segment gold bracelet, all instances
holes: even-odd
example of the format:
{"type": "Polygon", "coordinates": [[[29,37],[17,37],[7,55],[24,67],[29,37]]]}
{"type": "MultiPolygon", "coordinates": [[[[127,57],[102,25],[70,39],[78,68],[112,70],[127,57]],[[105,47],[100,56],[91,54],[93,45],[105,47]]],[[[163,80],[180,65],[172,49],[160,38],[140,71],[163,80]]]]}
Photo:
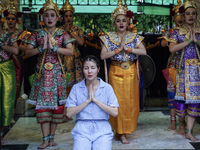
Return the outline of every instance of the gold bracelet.
{"type": "Polygon", "coordinates": [[[196,43],[199,47],[200,45],[200,40],[197,40],[196,43]]]}
{"type": "Polygon", "coordinates": [[[127,48],[127,52],[132,53],[132,48],[128,47],[127,48]]]}
{"type": "Polygon", "coordinates": [[[189,43],[187,44],[191,44],[192,42],[192,40],[190,39],[188,39],[185,41],[189,43]]]}
{"type": "Polygon", "coordinates": [[[119,48],[118,48],[114,50],[114,51],[117,56],[118,52],[119,54],[120,52],[119,48]]]}

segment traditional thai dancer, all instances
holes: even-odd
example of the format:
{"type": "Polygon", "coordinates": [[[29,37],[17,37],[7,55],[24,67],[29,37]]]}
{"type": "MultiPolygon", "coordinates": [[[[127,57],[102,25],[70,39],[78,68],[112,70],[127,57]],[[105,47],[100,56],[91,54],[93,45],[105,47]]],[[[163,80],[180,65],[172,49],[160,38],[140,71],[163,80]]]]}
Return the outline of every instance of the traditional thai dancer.
{"type": "MultiPolygon", "coordinates": [[[[173,83],[171,78],[169,74],[169,69],[171,68],[175,68],[176,55],[177,55],[176,53],[172,53],[169,58],[168,60],[167,67],[163,72],[164,75],[166,79],[167,83],[167,92],[168,102],[168,106],[170,110],[171,125],[167,128],[170,129],[175,130],[176,128],[176,119],[174,105],[173,105],[175,93],[175,86],[173,83]]],[[[173,18],[173,23],[174,21],[176,25],[175,30],[176,28],[176,27],[180,27],[183,25],[184,21],[184,19],[182,15],[179,11],[179,9],[181,5],[181,0],[177,0],[177,4],[170,13],[170,16],[174,17],[173,18]]],[[[170,41],[170,36],[173,31],[173,29],[169,29],[164,32],[163,36],[158,38],[160,41],[162,47],[166,47],[170,41]]],[[[181,129],[183,125],[182,123],[184,119],[182,116],[180,119],[179,117],[180,125],[180,129],[179,134],[183,134],[181,129]]]]}
{"type": "Polygon", "coordinates": [[[22,53],[24,54],[26,46],[27,45],[23,42],[29,38],[30,36],[30,32],[25,31],[21,29],[17,29],[16,27],[17,23],[20,24],[21,22],[20,18],[22,15],[22,13],[17,10],[14,6],[14,0],[10,0],[10,4],[7,10],[4,11],[4,14],[6,18],[8,27],[7,29],[4,29],[8,32],[12,32],[18,37],[18,41],[17,41],[19,48],[19,54],[17,55],[12,55],[15,64],[16,74],[17,84],[16,93],[16,97],[14,109],[12,117],[11,124],[15,124],[14,118],[14,114],[16,106],[17,100],[21,95],[20,96],[21,90],[21,88],[23,76],[23,58],[22,53]]]}
{"type": "MultiPolygon", "coordinates": [[[[176,91],[174,103],[174,107],[177,115],[184,118],[187,114],[187,127],[185,132],[184,124],[182,127],[182,132],[186,135],[184,136],[192,141],[197,141],[198,139],[193,136],[192,131],[195,121],[196,117],[200,117],[200,92],[199,94],[200,86],[200,78],[199,67],[200,56],[199,52],[200,42],[200,28],[195,28],[194,24],[197,18],[197,6],[195,2],[190,0],[186,0],[183,4],[182,8],[184,13],[183,15],[185,20],[185,26],[176,28],[171,35],[171,42],[169,48],[170,52],[178,52],[178,59],[176,62],[176,91]]],[[[184,119],[182,123],[185,124],[184,119]]]]}
{"type": "Polygon", "coordinates": [[[37,122],[41,124],[42,131],[43,135],[43,144],[37,147],[42,150],[48,146],[54,146],[58,145],[54,141],[54,136],[57,124],[63,122],[63,114],[64,108],[63,104],[65,104],[67,99],[66,92],[66,70],[63,64],[63,55],[68,55],[72,56],[75,52],[71,43],[76,39],[71,39],[69,35],[62,29],[56,28],[56,24],[59,19],[59,10],[56,4],[52,0],[48,0],[39,11],[43,18],[46,28],[37,30],[33,32],[30,38],[27,43],[28,44],[25,53],[28,56],[32,56],[38,54],[38,60],[36,66],[36,70],[35,75],[32,86],[31,93],[29,97],[28,103],[36,105],[36,112],[37,122]]]}
{"type": "Polygon", "coordinates": [[[70,93],[66,105],[68,118],[76,114],[76,124],[71,133],[73,140],[73,150],[92,150],[90,149],[97,150],[111,150],[112,146],[112,142],[113,134],[111,126],[108,122],[109,114],[116,118],[118,111],[118,107],[119,107],[117,99],[112,87],[112,86],[105,82],[101,79],[97,77],[100,69],[100,64],[97,58],[90,55],[83,59],[83,72],[85,79],[78,83],[74,85],[70,93]]]}
{"type": "Polygon", "coordinates": [[[139,114],[139,84],[137,66],[136,61],[139,55],[146,55],[146,50],[142,42],[145,37],[140,36],[133,32],[126,31],[128,24],[126,13],[127,13],[127,8],[123,6],[122,1],[120,0],[118,2],[118,7],[114,11],[111,16],[113,23],[116,28],[116,32],[109,32],[104,36],[100,36],[101,41],[102,39],[102,44],[101,59],[106,59],[110,58],[111,62],[110,63],[110,68],[106,68],[105,71],[108,69],[108,74],[109,76],[108,81],[112,86],[114,90],[118,100],[119,104],[119,113],[117,117],[110,116],[110,121],[112,126],[116,132],[115,138],[122,141],[123,144],[128,144],[129,142],[127,139],[126,135],[136,130],[137,122],[139,114]]]}
{"type": "MultiPolygon", "coordinates": [[[[82,29],[77,26],[73,25],[73,21],[75,9],[73,7],[69,2],[69,0],[66,0],[66,2],[62,7],[60,10],[60,12],[62,15],[63,19],[63,23],[64,23],[60,28],[66,31],[71,37],[76,39],[76,41],[73,45],[75,52],[73,56],[65,56],[64,59],[64,64],[68,71],[68,73],[71,73],[71,76],[68,83],[67,88],[67,97],[73,85],[83,80],[82,68],[81,57],[80,52],[78,48],[78,45],[82,46],[84,44],[84,40],[83,33],[82,29]]],[[[64,122],[71,120],[71,118],[67,118],[66,115],[66,111],[64,111],[64,122]]]]}
{"type": "MultiPolygon", "coordinates": [[[[16,36],[12,34],[12,32],[3,31],[2,28],[4,21],[3,15],[2,17],[1,15],[0,31],[3,32],[0,37],[0,94],[0,134],[1,138],[2,138],[4,129],[5,127],[10,125],[11,120],[14,106],[16,94],[16,75],[15,66],[12,58],[12,54],[18,55],[19,49],[17,43],[17,38],[16,36]]],[[[3,11],[2,7],[0,7],[1,8],[1,12],[3,11]]]]}

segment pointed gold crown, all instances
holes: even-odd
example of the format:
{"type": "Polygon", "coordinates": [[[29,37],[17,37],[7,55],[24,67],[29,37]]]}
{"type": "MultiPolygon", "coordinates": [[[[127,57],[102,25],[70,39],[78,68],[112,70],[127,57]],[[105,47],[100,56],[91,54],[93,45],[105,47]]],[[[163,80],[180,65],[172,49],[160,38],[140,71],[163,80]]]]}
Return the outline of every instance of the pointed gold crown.
{"type": "Polygon", "coordinates": [[[177,0],[177,4],[173,9],[175,12],[175,14],[179,12],[179,8],[181,7],[181,0],[177,0]]]}
{"type": "Polygon", "coordinates": [[[9,5],[8,10],[9,14],[17,15],[18,11],[15,7],[14,4],[14,0],[10,0],[10,7],[9,5]]]}
{"type": "Polygon", "coordinates": [[[0,12],[4,11],[5,9],[2,4],[0,0],[0,12]]]}
{"type": "Polygon", "coordinates": [[[75,12],[75,10],[73,6],[69,3],[69,0],[66,0],[66,1],[65,5],[64,3],[61,9],[63,12],[70,11],[73,13],[75,12]]]}
{"type": "Polygon", "coordinates": [[[197,10],[197,6],[196,2],[195,2],[191,0],[185,0],[185,3],[184,1],[183,5],[185,9],[185,11],[188,7],[192,7],[196,9],[194,10],[197,10]]]}
{"type": "Polygon", "coordinates": [[[117,7],[111,15],[111,19],[114,23],[115,18],[119,15],[126,15],[127,9],[128,11],[127,7],[123,6],[122,0],[118,0],[118,5],[117,3],[118,6],[117,7]]]}
{"type": "Polygon", "coordinates": [[[48,0],[47,2],[43,4],[44,13],[45,11],[50,9],[55,10],[55,11],[58,17],[59,15],[59,10],[57,6],[57,4],[55,4],[52,0],[48,0]]]}

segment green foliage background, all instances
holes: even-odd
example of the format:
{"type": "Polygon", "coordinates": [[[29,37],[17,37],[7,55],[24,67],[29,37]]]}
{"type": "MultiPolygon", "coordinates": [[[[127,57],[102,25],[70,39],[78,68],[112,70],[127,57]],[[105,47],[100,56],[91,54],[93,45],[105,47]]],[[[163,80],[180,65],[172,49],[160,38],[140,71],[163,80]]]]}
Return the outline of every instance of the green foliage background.
{"type": "MultiPolygon", "coordinates": [[[[105,33],[111,31],[112,27],[112,23],[110,14],[96,15],[98,14],[75,14],[74,19],[74,25],[76,25],[80,27],[86,32],[91,32],[91,30],[95,33],[97,33],[101,31],[99,30],[103,30],[105,33]]],[[[146,14],[138,15],[136,13],[135,18],[138,21],[135,26],[137,27],[137,32],[152,33],[161,33],[161,30],[169,28],[170,17],[168,16],[150,15],[144,15],[146,14]],[[154,27],[159,26],[160,26],[160,30],[158,30],[154,27]]],[[[115,30],[114,27],[113,30],[115,30]]]]}

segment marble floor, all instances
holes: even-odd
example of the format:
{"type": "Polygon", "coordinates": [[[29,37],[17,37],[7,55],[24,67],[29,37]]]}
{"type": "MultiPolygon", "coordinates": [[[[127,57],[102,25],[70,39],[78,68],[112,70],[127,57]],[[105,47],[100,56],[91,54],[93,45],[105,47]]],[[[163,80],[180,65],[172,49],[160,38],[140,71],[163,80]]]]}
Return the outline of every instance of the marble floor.
{"type": "MultiPolygon", "coordinates": [[[[171,130],[167,129],[168,125],[169,125],[170,121],[169,115],[164,114],[160,111],[155,111],[151,112],[141,112],[139,118],[138,123],[137,130],[128,136],[129,141],[130,139],[130,144],[123,145],[120,141],[113,140],[113,145],[112,150],[122,150],[127,149],[125,150],[142,149],[196,149],[200,148],[200,142],[191,143],[189,140],[180,135],[178,135],[177,130],[171,130]]],[[[42,135],[40,125],[36,123],[36,117],[20,117],[17,122],[12,128],[5,136],[3,140],[5,141],[6,145],[1,149],[7,150],[5,146],[14,145],[12,146],[20,145],[24,146],[24,149],[31,150],[35,150],[37,146],[41,144],[42,140],[42,135]]],[[[46,147],[47,150],[53,149],[58,150],[71,150],[73,145],[73,141],[71,138],[70,130],[71,131],[74,125],[74,121],[70,121],[70,122],[59,124],[56,131],[55,136],[55,140],[59,145],[55,147],[46,147]]],[[[200,125],[196,122],[193,131],[195,136],[200,140],[200,125]]],[[[17,150],[17,147],[14,149],[17,150]]],[[[21,150],[23,149],[18,149],[21,150]]]]}

